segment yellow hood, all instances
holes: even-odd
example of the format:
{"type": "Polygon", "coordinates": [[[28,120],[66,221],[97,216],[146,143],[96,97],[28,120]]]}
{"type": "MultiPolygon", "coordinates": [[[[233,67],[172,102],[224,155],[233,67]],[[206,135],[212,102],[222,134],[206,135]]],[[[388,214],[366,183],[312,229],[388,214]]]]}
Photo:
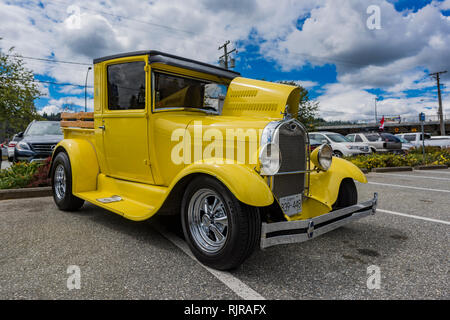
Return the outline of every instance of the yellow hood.
{"type": "Polygon", "coordinates": [[[300,90],[298,87],[270,82],[237,77],[230,83],[224,104],[222,114],[225,116],[257,116],[276,118],[283,118],[283,113],[286,105],[289,105],[289,112],[293,117],[297,116],[300,97],[300,90]]]}

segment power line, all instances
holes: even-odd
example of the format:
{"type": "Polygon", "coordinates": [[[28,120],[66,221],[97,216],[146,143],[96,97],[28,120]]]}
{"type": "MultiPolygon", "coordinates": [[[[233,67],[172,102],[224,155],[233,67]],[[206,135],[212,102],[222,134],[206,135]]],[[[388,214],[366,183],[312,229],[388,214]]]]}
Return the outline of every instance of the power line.
{"type": "MultiPolygon", "coordinates": [[[[119,15],[100,10],[93,9],[83,6],[77,5],[80,9],[113,17],[114,18],[126,20],[144,24],[164,29],[183,33],[193,35],[197,35],[201,33],[195,31],[178,28],[173,27],[168,25],[146,21],[141,20],[129,17],[119,15]]],[[[52,0],[53,1],[47,0],[47,4],[54,5],[63,5],[67,7],[73,4],[62,1],[52,0]]],[[[207,34],[203,34],[213,39],[217,40],[217,35],[207,34]]]]}
{"type": "Polygon", "coordinates": [[[11,57],[16,57],[30,60],[34,60],[48,62],[55,63],[68,64],[75,65],[92,66],[92,63],[86,63],[70,61],[56,60],[43,58],[31,57],[27,56],[5,55],[11,57]]]}
{"type": "MultiPolygon", "coordinates": [[[[1,76],[0,79],[3,79],[17,81],[36,82],[50,84],[61,86],[69,86],[80,87],[84,88],[85,86],[83,85],[68,83],[64,83],[51,81],[35,79],[28,79],[13,77],[5,77],[1,76]]],[[[93,86],[87,86],[89,88],[93,88],[93,86]]]]}

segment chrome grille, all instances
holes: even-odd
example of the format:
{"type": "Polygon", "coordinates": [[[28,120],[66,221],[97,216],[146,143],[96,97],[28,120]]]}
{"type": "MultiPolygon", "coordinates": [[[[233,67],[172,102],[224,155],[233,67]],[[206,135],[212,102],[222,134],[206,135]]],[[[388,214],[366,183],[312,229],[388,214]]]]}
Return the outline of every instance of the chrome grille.
{"type": "Polygon", "coordinates": [[[41,144],[35,143],[30,145],[35,152],[40,153],[52,154],[54,147],[57,145],[53,143],[51,144],[41,144]]]}
{"type": "Polygon", "coordinates": [[[278,139],[281,156],[281,165],[278,174],[273,177],[272,184],[273,182],[272,189],[275,195],[279,198],[291,195],[303,193],[305,188],[306,174],[305,172],[299,173],[292,173],[292,172],[303,171],[307,171],[308,140],[306,132],[298,122],[294,121],[288,121],[280,126],[278,130],[278,139]],[[282,174],[284,173],[291,173],[293,174],[282,174]]]}

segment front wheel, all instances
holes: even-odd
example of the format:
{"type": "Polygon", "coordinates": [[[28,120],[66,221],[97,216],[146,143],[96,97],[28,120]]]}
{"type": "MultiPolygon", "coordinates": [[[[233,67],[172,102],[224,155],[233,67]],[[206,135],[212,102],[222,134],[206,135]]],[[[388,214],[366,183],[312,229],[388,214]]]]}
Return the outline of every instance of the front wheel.
{"type": "Polygon", "coordinates": [[[261,221],[258,209],[241,203],[223,184],[211,177],[201,176],[193,180],[188,186],[185,192],[182,203],[181,221],[185,238],[191,250],[198,260],[209,267],[221,270],[228,270],[238,267],[244,260],[250,256],[260,242],[261,221]]]}
{"type": "Polygon", "coordinates": [[[52,180],[52,185],[53,197],[56,204],[60,210],[67,211],[75,211],[81,208],[84,204],[84,200],[74,196],[72,193],[72,175],[70,161],[66,153],[64,152],[58,153],[53,162],[51,174],[52,180]]]}
{"type": "Polygon", "coordinates": [[[339,191],[337,200],[336,201],[332,206],[333,210],[341,209],[347,207],[357,204],[358,197],[357,190],[356,186],[352,178],[346,178],[342,180],[339,191]]]}
{"type": "Polygon", "coordinates": [[[341,151],[335,150],[332,152],[332,155],[335,157],[341,158],[343,157],[343,153],[341,151]]]}

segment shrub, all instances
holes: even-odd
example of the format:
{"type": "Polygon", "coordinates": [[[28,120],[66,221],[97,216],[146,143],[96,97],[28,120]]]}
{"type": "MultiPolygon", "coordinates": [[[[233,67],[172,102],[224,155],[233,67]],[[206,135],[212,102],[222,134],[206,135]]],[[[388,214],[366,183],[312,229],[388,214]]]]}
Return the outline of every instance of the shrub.
{"type": "Polygon", "coordinates": [[[50,179],[47,178],[47,174],[49,169],[50,163],[50,158],[43,163],[35,162],[32,163],[20,162],[13,164],[10,168],[6,169],[0,170],[0,189],[12,189],[29,187],[46,186],[50,185],[50,179]]]}
{"type": "Polygon", "coordinates": [[[411,150],[411,151],[401,155],[395,154],[377,154],[361,155],[352,157],[345,158],[360,168],[373,169],[371,168],[387,167],[414,166],[423,164],[438,165],[444,164],[450,166],[450,148],[445,149],[441,149],[438,147],[425,147],[425,159],[423,159],[422,149],[411,150]]]}
{"type": "Polygon", "coordinates": [[[51,182],[51,178],[49,178],[48,174],[50,169],[51,161],[51,157],[48,157],[42,165],[38,167],[31,180],[27,187],[37,187],[50,186],[51,182]]]}

